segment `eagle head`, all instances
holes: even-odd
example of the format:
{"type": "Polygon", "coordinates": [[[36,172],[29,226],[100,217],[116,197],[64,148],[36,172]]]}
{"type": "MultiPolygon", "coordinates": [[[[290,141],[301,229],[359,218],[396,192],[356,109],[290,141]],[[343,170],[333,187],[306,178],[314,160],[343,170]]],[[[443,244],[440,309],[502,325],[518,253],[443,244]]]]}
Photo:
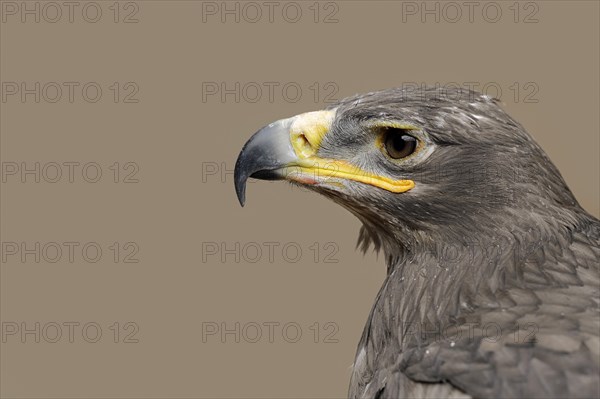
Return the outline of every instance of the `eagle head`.
{"type": "Polygon", "coordinates": [[[261,179],[284,179],[317,192],[342,205],[359,218],[364,225],[358,241],[364,251],[372,244],[377,250],[382,246],[388,257],[395,258],[421,247],[430,247],[436,243],[485,236],[507,236],[512,240],[520,232],[528,235],[533,225],[570,225],[579,206],[555,166],[521,125],[504,112],[495,99],[470,90],[430,88],[418,91],[391,89],[347,98],[325,110],[305,113],[269,124],[254,134],[241,151],[235,167],[235,188],[241,204],[245,203],[245,185],[249,177],[261,179]]]}

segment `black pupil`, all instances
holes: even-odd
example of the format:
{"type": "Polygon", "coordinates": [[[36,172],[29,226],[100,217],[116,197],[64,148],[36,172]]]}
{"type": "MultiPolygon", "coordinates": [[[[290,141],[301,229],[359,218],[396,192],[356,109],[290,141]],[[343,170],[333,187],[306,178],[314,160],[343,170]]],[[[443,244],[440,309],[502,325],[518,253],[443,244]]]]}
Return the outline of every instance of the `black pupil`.
{"type": "Polygon", "coordinates": [[[406,157],[412,154],[416,150],[417,144],[417,140],[413,137],[407,134],[404,130],[396,129],[390,129],[387,133],[385,139],[385,147],[389,156],[394,159],[398,159],[406,157]]]}

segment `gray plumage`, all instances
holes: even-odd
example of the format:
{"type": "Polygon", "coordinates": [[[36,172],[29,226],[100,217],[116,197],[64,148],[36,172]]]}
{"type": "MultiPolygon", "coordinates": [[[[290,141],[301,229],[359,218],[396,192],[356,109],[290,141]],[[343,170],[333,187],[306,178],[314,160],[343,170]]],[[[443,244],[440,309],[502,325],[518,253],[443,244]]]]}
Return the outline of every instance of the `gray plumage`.
{"type": "Polygon", "coordinates": [[[349,396],[353,398],[466,397],[489,398],[575,398],[600,397],[600,222],[581,208],[554,165],[525,129],[500,108],[494,99],[468,90],[428,90],[411,92],[393,89],[348,98],[330,107],[336,110],[335,121],[319,147],[318,156],[327,159],[342,159],[369,172],[396,179],[414,179],[415,188],[400,194],[350,180],[342,189],[319,185],[305,186],[341,204],[362,221],[358,244],[363,251],[371,247],[386,254],[387,276],[373,306],[359,344],[351,378],[349,396]],[[426,158],[400,164],[387,161],[373,146],[373,135],[366,127],[371,120],[401,121],[420,128],[433,149],[426,158]]]}

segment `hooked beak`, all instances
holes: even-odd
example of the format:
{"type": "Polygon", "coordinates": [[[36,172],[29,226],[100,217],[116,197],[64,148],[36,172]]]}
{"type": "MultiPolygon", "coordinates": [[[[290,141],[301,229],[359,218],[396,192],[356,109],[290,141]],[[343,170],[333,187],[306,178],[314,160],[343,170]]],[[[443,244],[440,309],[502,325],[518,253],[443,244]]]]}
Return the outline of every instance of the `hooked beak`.
{"type": "Polygon", "coordinates": [[[264,127],[254,134],[244,146],[238,157],[234,172],[235,188],[239,202],[243,206],[245,202],[245,193],[246,183],[249,177],[266,180],[288,180],[310,185],[326,184],[340,186],[346,181],[351,180],[379,187],[395,193],[408,191],[415,186],[412,180],[395,180],[388,177],[376,175],[363,171],[343,160],[321,158],[317,156],[322,140],[331,129],[335,116],[336,110],[325,110],[301,114],[290,118],[279,120],[264,127]]]}
{"type": "MultiPolygon", "coordinates": [[[[310,165],[302,160],[314,156],[323,137],[329,130],[336,111],[315,111],[276,121],[264,127],[254,134],[244,146],[237,160],[234,173],[235,187],[239,202],[243,206],[245,202],[245,191],[247,179],[251,177],[266,180],[280,180],[292,177],[290,168],[310,165]]],[[[296,175],[294,180],[300,180],[300,176],[296,175]]]]}

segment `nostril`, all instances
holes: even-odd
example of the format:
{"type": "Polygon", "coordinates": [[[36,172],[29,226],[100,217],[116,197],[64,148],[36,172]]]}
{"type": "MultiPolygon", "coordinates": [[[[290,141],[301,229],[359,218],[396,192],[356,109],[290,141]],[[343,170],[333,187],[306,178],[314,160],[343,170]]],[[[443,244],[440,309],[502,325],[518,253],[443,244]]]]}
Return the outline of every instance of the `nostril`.
{"type": "Polygon", "coordinates": [[[299,158],[306,158],[316,156],[323,138],[330,128],[336,111],[326,110],[328,111],[317,111],[305,113],[292,118],[290,126],[290,140],[296,154],[299,158]]]}
{"type": "Polygon", "coordinates": [[[301,156],[306,158],[315,155],[316,151],[304,133],[299,133],[294,135],[292,139],[293,146],[298,156],[301,156]]]}

